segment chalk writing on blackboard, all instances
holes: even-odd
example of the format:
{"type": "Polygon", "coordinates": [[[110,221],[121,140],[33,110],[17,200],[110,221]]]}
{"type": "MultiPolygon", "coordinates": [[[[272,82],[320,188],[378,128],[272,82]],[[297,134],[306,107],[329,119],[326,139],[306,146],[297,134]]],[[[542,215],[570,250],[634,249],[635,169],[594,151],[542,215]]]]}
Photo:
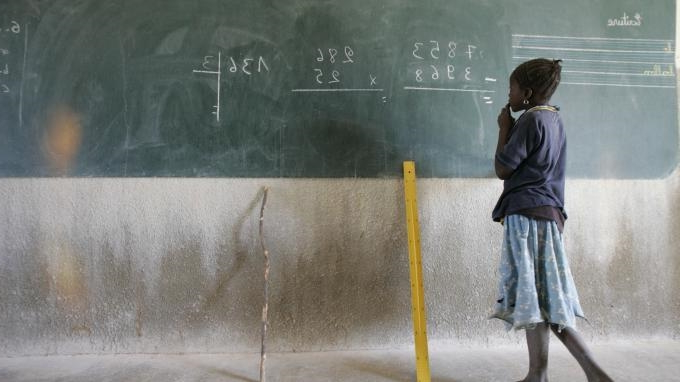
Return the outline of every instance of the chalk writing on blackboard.
{"type": "MultiPolygon", "coordinates": [[[[335,48],[329,48],[326,56],[325,50],[319,48],[317,49],[318,55],[316,58],[316,62],[323,62],[327,60],[331,63],[335,63],[337,59],[338,55],[338,50],[335,48]]],[[[354,52],[351,46],[344,46],[344,55],[340,59],[343,64],[350,64],[355,62],[352,58],[354,56],[354,52]]]]}
{"type": "Polygon", "coordinates": [[[607,24],[608,27],[638,27],[642,25],[642,19],[641,14],[637,13],[631,18],[624,12],[622,17],[612,19],[608,19],[607,24]]]}
{"type": "MultiPolygon", "coordinates": [[[[329,73],[324,74],[323,70],[319,68],[314,68],[315,79],[317,83],[321,85],[326,84],[336,84],[341,82],[341,72],[337,69],[331,69],[329,73]]],[[[336,63],[336,59],[338,55],[338,50],[334,48],[327,49],[327,55],[325,54],[325,50],[317,49],[319,55],[316,59],[317,62],[329,61],[332,65],[336,63]]],[[[344,57],[340,57],[337,61],[343,64],[351,64],[355,62],[352,58],[354,54],[352,48],[349,46],[344,46],[344,57]]]]}
{"type": "Polygon", "coordinates": [[[366,76],[361,76],[365,82],[357,84],[355,79],[354,83],[346,79],[348,73],[357,71],[362,69],[357,65],[357,58],[355,55],[355,49],[350,45],[345,45],[342,47],[324,47],[316,48],[313,66],[310,71],[311,86],[291,89],[291,91],[296,93],[323,92],[327,93],[340,92],[382,92],[385,90],[378,87],[378,75],[369,72],[366,76]]]}
{"type": "Polygon", "coordinates": [[[0,25],[0,97],[15,102],[18,100],[18,112],[17,112],[19,127],[23,127],[23,101],[24,75],[26,63],[26,56],[28,49],[28,24],[24,25],[15,20],[10,20],[0,25]],[[20,60],[15,56],[21,56],[20,60]]]}
{"type": "MultiPolygon", "coordinates": [[[[10,81],[10,74],[15,68],[10,69],[9,63],[8,63],[10,55],[10,49],[5,47],[0,47],[0,94],[8,94],[11,92],[10,81]]],[[[0,27],[0,34],[6,34],[11,36],[21,34],[22,28],[18,21],[10,20],[8,24],[0,27]]]]}
{"type": "Polygon", "coordinates": [[[202,69],[197,70],[193,70],[193,73],[200,73],[207,74],[216,75],[216,103],[212,106],[215,110],[211,113],[216,116],[217,123],[220,121],[220,109],[221,79],[221,52],[218,52],[217,63],[217,68],[211,70],[210,67],[214,59],[214,56],[206,56],[203,58],[202,69]]]}
{"type": "Polygon", "coordinates": [[[643,74],[649,76],[657,76],[672,77],[676,74],[674,74],[674,70],[672,65],[667,65],[666,68],[662,69],[661,65],[657,64],[653,66],[653,69],[649,70],[645,70],[643,74]]]}
{"type": "Polygon", "coordinates": [[[4,26],[5,27],[0,27],[0,33],[5,33],[20,34],[22,30],[21,26],[18,21],[11,20],[8,25],[4,26]]]}
{"type": "Polygon", "coordinates": [[[412,44],[410,60],[408,66],[408,84],[402,89],[412,91],[435,91],[481,93],[481,100],[486,104],[493,104],[491,94],[496,92],[486,86],[497,82],[496,78],[484,74],[484,51],[476,44],[453,41],[441,42],[437,39],[427,41],[416,41],[412,44]]]}
{"type": "Polygon", "coordinates": [[[644,88],[675,88],[674,53],[671,40],[652,39],[548,36],[515,34],[512,38],[513,50],[513,60],[515,64],[536,57],[548,57],[563,59],[563,72],[561,84],[587,86],[637,87],[644,88]]]}
{"type": "MultiPolygon", "coordinates": [[[[228,60],[227,69],[228,73],[236,75],[240,75],[251,76],[257,73],[262,73],[269,72],[270,69],[263,56],[256,57],[240,57],[236,58],[231,55],[228,60]]],[[[220,122],[221,104],[221,100],[222,64],[222,54],[219,50],[217,57],[210,55],[203,57],[203,61],[201,65],[201,69],[195,69],[192,73],[198,73],[216,75],[216,102],[213,108],[212,114],[216,116],[216,121],[220,122]]]]}

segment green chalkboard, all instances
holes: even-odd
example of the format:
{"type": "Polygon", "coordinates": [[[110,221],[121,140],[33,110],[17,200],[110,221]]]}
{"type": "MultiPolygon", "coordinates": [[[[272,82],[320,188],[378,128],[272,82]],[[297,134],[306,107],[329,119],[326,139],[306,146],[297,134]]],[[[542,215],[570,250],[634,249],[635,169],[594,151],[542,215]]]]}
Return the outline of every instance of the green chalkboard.
{"type": "Polygon", "coordinates": [[[564,59],[562,83],[552,101],[561,107],[569,137],[569,176],[592,178],[656,178],[668,175],[677,165],[678,153],[674,1],[588,0],[462,0],[444,1],[200,0],[19,0],[0,3],[0,177],[82,176],[87,177],[400,177],[402,160],[416,160],[420,177],[492,177],[492,160],[497,134],[496,117],[507,98],[507,76],[518,63],[535,56],[564,59]]]}

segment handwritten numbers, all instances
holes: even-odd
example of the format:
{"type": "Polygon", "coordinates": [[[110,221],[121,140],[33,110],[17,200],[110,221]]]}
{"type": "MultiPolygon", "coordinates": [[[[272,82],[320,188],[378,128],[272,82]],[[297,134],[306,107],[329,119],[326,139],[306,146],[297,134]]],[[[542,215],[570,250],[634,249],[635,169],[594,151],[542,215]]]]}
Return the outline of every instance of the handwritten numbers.
{"type": "Polygon", "coordinates": [[[340,74],[337,70],[333,70],[331,74],[332,80],[328,82],[331,83],[338,83],[340,82],[339,78],[340,74]]]}
{"type": "MultiPolygon", "coordinates": [[[[8,61],[4,56],[10,56],[10,50],[6,47],[0,47],[0,57],[3,59],[0,61],[0,80],[4,83],[0,83],[0,94],[7,94],[11,93],[11,87],[14,80],[11,76],[11,72],[13,72],[13,67],[11,68],[9,63],[5,62],[1,62],[2,61],[8,61]]],[[[24,32],[21,24],[17,21],[4,19],[3,23],[0,27],[0,35],[5,35],[9,37],[3,39],[3,43],[7,42],[12,39],[18,39],[18,36],[11,36],[14,35],[19,35],[24,32]]],[[[9,60],[11,63],[11,56],[9,60]]]]}
{"type": "Polygon", "coordinates": [[[240,72],[248,76],[253,75],[255,70],[257,73],[261,73],[265,71],[269,72],[270,70],[266,62],[262,56],[260,56],[257,61],[256,67],[253,63],[256,59],[248,57],[244,58],[238,62],[233,57],[229,57],[229,65],[228,72],[235,74],[240,72]]]}
{"type": "Polygon", "coordinates": [[[21,33],[21,27],[19,23],[15,21],[11,21],[11,25],[9,29],[12,33],[17,34],[21,33]]]}
{"type": "Polygon", "coordinates": [[[451,40],[447,42],[441,42],[437,40],[430,40],[426,42],[417,41],[413,43],[412,56],[418,61],[423,61],[410,71],[416,76],[413,77],[417,83],[432,81],[441,83],[447,81],[475,81],[473,62],[479,62],[483,60],[483,52],[477,45],[470,43],[451,40]],[[462,73],[456,73],[456,66],[461,66],[465,68],[462,73]],[[457,50],[460,45],[461,50],[457,50]]]}
{"type": "Polygon", "coordinates": [[[449,58],[455,58],[456,56],[456,49],[457,45],[454,41],[450,41],[448,45],[449,50],[448,55],[449,58]]]}
{"type": "MultiPolygon", "coordinates": [[[[430,43],[429,57],[436,60],[440,58],[440,45],[438,41],[432,40],[428,43],[430,43]]],[[[412,52],[412,56],[420,60],[424,60],[426,58],[421,55],[420,51],[425,44],[420,42],[414,43],[414,48],[412,52]]]]}
{"type": "Polygon", "coordinates": [[[220,105],[221,85],[223,81],[223,74],[227,72],[234,75],[240,75],[251,76],[257,73],[269,72],[270,70],[264,58],[260,55],[257,59],[253,57],[248,57],[238,58],[231,55],[226,62],[226,71],[223,71],[224,66],[221,51],[218,51],[217,59],[214,55],[207,55],[203,57],[199,70],[193,70],[193,73],[207,74],[215,76],[216,84],[216,103],[213,107],[215,111],[211,112],[216,116],[216,121],[220,123],[220,105]]]}
{"type": "Polygon", "coordinates": [[[315,78],[316,83],[320,85],[327,84],[336,84],[341,82],[342,74],[336,65],[354,64],[354,51],[351,46],[343,46],[342,50],[333,47],[329,48],[317,48],[316,62],[328,64],[328,66],[321,68],[314,68],[315,78]]]}
{"type": "MultiPolygon", "coordinates": [[[[426,43],[420,42],[415,42],[413,45],[412,56],[419,60],[425,60],[426,56],[434,60],[439,60],[442,56],[443,53],[440,47],[440,42],[436,40],[430,40],[426,48],[426,43]],[[427,49],[429,49],[429,54],[427,53],[427,49]]],[[[471,61],[477,59],[482,59],[482,52],[476,45],[470,44],[466,44],[467,48],[463,54],[471,61]]],[[[449,59],[453,59],[457,57],[457,51],[458,43],[455,41],[448,41],[446,55],[449,59]]]]}
{"type": "MultiPolygon", "coordinates": [[[[451,81],[456,80],[455,69],[454,65],[449,64],[442,68],[442,72],[440,74],[440,67],[434,65],[430,65],[425,70],[421,68],[417,68],[413,73],[415,74],[415,80],[418,82],[423,82],[425,75],[430,76],[432,80],[436,81],[441,80],[447,80],[451,81]],[[444,70],[446,74],[444,77],[444,70]]],[[[466,81],[473,81],[473,68],[469,66],[465,68],[464,73],[462,77],[466,81]]]]}
{"type": "Polygon", "coordinates": [[[335,63],[335,57],[337,56],[337,52],[338,53],[336,49],[331,48],[331,49],[327,50],[329,51],[329,57],[330,63],[335,63]]]}
{"type": "Polygon", "coordinates": [[[314,70],[316,74],[316,82],[319,84],[326,84],[339,83],[341,74],[338,70],[332,70],[329,75],[330,79],[325,82],[324,81],[324,73],[321,69],[315,68],[314,70]]]}
{"type": "Polygon", "coordinates": [[[270,70],[263,57],[261,56],[260,55],[258,62],[258,73],[262,72],[263,67],[268,73],[270,70]]]}
{"type": "Polygon", "coordinates": [[[455,68],[453,65],[447,65],[447,76],[449,80],[454,80],[455,78],[454,74],[455,68]]]}
{"type": "MultiPolygon", "coordinates": [[[[326,50],[323,50],[319,48],[317,49],[318,55],[316,58],[316,62],[323,62],[327,61],[331,63],[331,64],[335,64],[338,59],[339,51],[335,48],[330,48],[326,50]],[[329,54],[327,59],[325,55],[326,51],[329,54]]],[[[349,46],[344,46],[344,56],[342,62],[345,64],[350,63],[354,63],[353,59],[354,53],[353,49],[349,46]]]]}
{"type": "MultiPolygon", "coordinates": [[[[232,74],[241,73],[250,76],[256,71],[258,73],[269,72],[270,70],[264,58],[260,55],[256,62],[258,63],[254,64],[255,59],[250,57],[246,57],[237,61],[233,56],[229,57],[227,70],[232,74]]],[[[204,57],[201,66],[204,70],[217,73],[222,70],[221,69],[214,56],[209,55],[204,57]]]]}
{"type": "Polygon", "coordinates": [[[211,68],[209,66],[214,58],[214,56],[204,56],[203,62],[202,64],[202,68],[206,70],[211,70],[211,68]]]}
{"type": "MultiPolygon", "coordinates": [[[[4,46],[0,48],[0,95],[6,94],[9,95],[16,79],[12,75],[16,75],[14,66],[11,66],[13,61],[9,47],[4,46]]],[[[19,40],[19,35],[23,33],[23,26],[17,21],[5,18],[0,26],[0,35],[4,35],[2,39],[3,44],[6,43],[11,44],[11,40],[19,40]]]]}
{"type": "Polygon", "coordinates": [[[470,60],[472,60],[474,51],[478,48],[474,45],[472,45],[468,44],[468,48],[466,53],[467,53],[469,61],[470,60]]]}
{"type": "Polygon", "coordinates": [[[244,58],[243,61],[242,72],[249,76],[253,74],[252,73],[249,68],[250,64],[253,60],[254,59],[248,58],[244,58]]]}
{"type": "Polygon", "coordinates": [[[424,58],[417,53],[420,49],[421,46],[422,48],[423,43],[419,43],[418,42],[414,43],[414,48],[412,53],[414,57],[418,59],[423,60],[424,58]]]}
{"type": "Polygon", "coordinates": [[[233,73],[237,73],[238,71],[238,66],[235,61],[233,57],[230,57],[229,59],[230,63],[229,68],[229,72],[233,73]]]}
{"type": "Polygon", "coordinates": [[[22,31],[21,25],[16,21],[12,20],[10,20],[8,25],[2,25],[0,29],[0,33],[5,33],[20,34],[22,31]]]}
{"type": "Polygon", "coordinates": [[[422,76],[423,72],[422,69],[416,69],[415,73],[416,75],[416,81],[418,82],[422,82],[423,80],[422,76]]]}
{"type": "Polygon", "coordinates": [[[439,42],[437,41],[430,41],[433,45],[432,49],[430,50],[430,54],[433,59],[439,59],[439,50],[440,52],[439,46],[439,42]]]}
{"type": "Polygon", "coordinates": [[[431,76],[433,80],[438,80],[439,78],[439,73],[435,65],[430,65],[432,69],[432,76],[431,76]]]}
{"type": "MultiPolygon", "coordinates": [[[[4,23],[0,25],[0,35],[5,34],[11,34],[18,35],[22,33],[22,27],[20,23],[14,20],[9,20],[8,24],[4,24],[4,23]]],[[[6,49],[0,49],[3,51],[6,51],[6,49]]],[[[3,53],[3,55],[8,53],[4,52],[3,53]]],[[[4,22],[7,22],[6,18],[4,22]]]]}
{"type": "Polygon", "coordinates": [[[354,52],[351,47],[347,46],[346,45],[344,49],[345,55],[345,60],[343,60],[343,63],[354,63],[354,61],[352,59],[353,55],[354,57],[354,52]]]}

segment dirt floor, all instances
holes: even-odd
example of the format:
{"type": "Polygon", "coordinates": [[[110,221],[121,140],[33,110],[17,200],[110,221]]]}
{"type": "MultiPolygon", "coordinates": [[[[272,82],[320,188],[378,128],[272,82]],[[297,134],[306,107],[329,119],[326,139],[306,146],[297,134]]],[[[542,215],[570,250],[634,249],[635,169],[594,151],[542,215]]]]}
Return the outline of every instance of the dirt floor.
{"type": "MultiPolygon", "coordinates": [[[[88,382],[92,381],[169,382],[177,381],[192,382],[232,381],[259,382],[259,354],[200,354],[170,355],[160,354],[56,356],[0,358],[0,382],[38,382],[49,381],[88,382]]],[[[266,381],[377,381],[415,381],[414,351],[408,348],[401,349],[305,353],[275,353],[269,355],[266,364],[266,381]]],[[[495,348],[455,347],[430,348],[430,366],[432,381],[443,382],[468,382],[517,381],[524,377],[527,365],[526,349],[521,346],[495,348]]],[[[645,381],[659,382],[680,381],[680,341],[647,341],[594,344],[591,348],[597,360],[615,381],[645,381]]],[[[551,345],[549,376],[551,382],[569,382],[586,381],[585,375],[559,342],[553,341],[551,345]]]]}

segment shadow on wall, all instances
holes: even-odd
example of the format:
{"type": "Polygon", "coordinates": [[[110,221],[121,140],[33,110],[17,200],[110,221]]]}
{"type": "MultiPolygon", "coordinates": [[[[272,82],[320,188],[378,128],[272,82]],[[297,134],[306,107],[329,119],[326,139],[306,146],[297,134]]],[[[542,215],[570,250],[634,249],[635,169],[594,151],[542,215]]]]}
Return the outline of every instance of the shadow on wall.
{"type": "MultiPolygon", "coordinates": [[[[607,284],[611,289],[613,300],[604,307],[611,311],[610,315],[626,323],[626,334],[633,336],[671,336],[677,338],[680,334],[680,326],[674,318],[680,309],[680,298],[676,292],[680,287],[680,258],[677,252],[680,243],[676,233],[680,231],[680,220],[672,213],[664,213],[655,216],[668,218],[656,219],[637,218],[633,215],[626,214],[614,224],[614,230],[617,234],[617,239],[607,271],[607,284]]],[[[680,206],[680,199],[676,192],[668,191],[669,202],[657,204],[670,207],[670,211],[677,211],[680,206]]],[[[641,200],[633,199],[634,204],[641,206],[654,206],[649,200],[657,200],[647,190],[641,200]]],[[[674,182],[667,180],[670,190],[674,182]]]]}
{"type": "Polygon", "coordinates": [[[644,328],[638,326],[643,325],[650,325],[655,315],[643,308],[645,306],[649,307],[655,305],[655,301],[651,301],[655,296],[650,296],[646,293],[649,289],[644,288],[632,291],[630,286],[646,286],[646,275],[656,271],[652,269],[650,263],[636,253],[638,247],[634,243],[636,234],[640,234],[640,230],[635,228],[629,220],[624,219],[618,221],[615,228],[617,239],[613,249],[613,256],[606,269],[606,285],[610,288],[612,300],[607,302],[606,310],[612,310],[614,316],[618,317],[629,323],[628,327],[629,333],[645,332],[644,328]],[[636,300],[647,303],[647,305],[626,303],[626,300],[636,300]],[[633,311],[632,307],[637,307],[633,311]]]}

